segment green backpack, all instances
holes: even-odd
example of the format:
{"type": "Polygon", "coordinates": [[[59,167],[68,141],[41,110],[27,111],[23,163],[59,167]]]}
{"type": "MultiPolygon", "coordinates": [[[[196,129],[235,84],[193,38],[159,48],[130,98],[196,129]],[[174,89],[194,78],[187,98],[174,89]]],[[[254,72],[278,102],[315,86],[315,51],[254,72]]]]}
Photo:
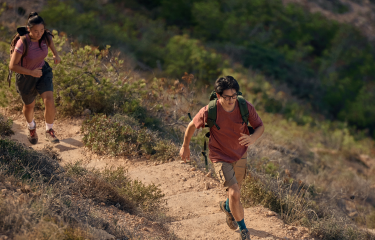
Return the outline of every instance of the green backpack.
{"type": "MultiPolygon", "coordinates": [[[[220,130],[220,126],[218,126],[216,122],[217,116],[217,96],[215,91],[214,90],[211,94],[209,99],[210,101],[208,105],[208,115],[207,122],[205,126],[205,127],[209,127],[210,129],[214,126],[219,130],[220,130]]],[[[248,127],[250,135],[254,133],[254,129],[250,126],[248,126],[248,121],[249,113],[246,100],[244,99],[241,92],[237,92],[237,98],[239,105],[241,116],[244,124],[245,123],[248,127]]],[[[206,151],[207,147],[206,139],[204,142],[204,150],[202,153],[205,159],[206,170],[208,170],[208,163],[206,151]]],[[[205,135],[208,139],[210,136],[210,132],[209,132],[205,135]]],[[[190,113],[188,113],[190,119],[192,120],[190,113]]]]}

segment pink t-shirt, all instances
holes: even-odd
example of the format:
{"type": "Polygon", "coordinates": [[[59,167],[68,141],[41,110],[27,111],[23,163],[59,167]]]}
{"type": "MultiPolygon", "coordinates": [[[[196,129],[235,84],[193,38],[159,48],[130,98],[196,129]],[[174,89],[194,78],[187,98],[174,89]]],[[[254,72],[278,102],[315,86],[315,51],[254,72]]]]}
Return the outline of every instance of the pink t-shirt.
{"type": "MultiPolygon", "coordinates": [[[[30,70],[33,70],[40,67],[43,67],[45,62],[44,59],[47,57],[48,53],[48,46],[46,42],[47,41],[42,41],[41,44],[41,49],[39,46],[39,42],[31,42],[30,38],[28,33],[26,36],[26,41],[28,44],[28,49],[27,54],[23,59],[23,67],[30,70]]],[[[15,48],[17,52],[23,54],[24,48],[23,43],[21,39],[19,39],[16,44],[15,48]]],[[[21,66],[21,60],[18,65],[21,66]]]]}
{"type": "MultiPolygon", "coordinates": [[[[212,162],[227,162],[231,163],[240,159],[247,150],[248,147],[240,145],[238,140],[241,136],[240,132],[249,135],[249,131],[247,127],[243,122],[238,105],[238,101],[237,99],[235,109],[231,112],[226,112],[221,105],[219,101],[217,101],[217,117],[216,122],[220,129],[219,131],[214,125],[210,130],[209,149],[209,157],[212,162]]],[[[247,102],[247,106],[249,111],[249,117],[248,119],[251,126],[255,129],[263,125],[261,118],[258,115],[253,105],[247,102]]],[[[200,128],[204,127],[208,117],[208,105],[201,109],[193,119],[193,122],[196,128],[200,128]]]]}

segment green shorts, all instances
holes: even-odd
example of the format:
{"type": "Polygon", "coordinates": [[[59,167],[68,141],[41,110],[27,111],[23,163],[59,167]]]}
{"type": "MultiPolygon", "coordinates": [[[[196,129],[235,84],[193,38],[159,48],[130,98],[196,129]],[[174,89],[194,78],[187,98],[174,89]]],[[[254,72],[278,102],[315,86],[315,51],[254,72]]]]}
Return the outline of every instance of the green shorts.
{"type": "Polygon", "coordinates": [[[52,83],[53,76],[52,69],[46,61],[42,69],[42,77],[38,78],[28,75],[21,74],[17,73],[16,76],[16,89],[20,96],[21,96],[22,102],[26,105],[33,103],[38,93],[41,94],[47,91],[53,91],[53,81],[52,83]]]}
{"type": "Polygon", "coordinates": [[[214,163],[215,172],[218,177],[220,182],[223,186],[228,188],[229,187],[236,183],[241,187],[242,182],[246,176],[247,155],[247,151],[243,156],[242,158],[237,161],[232,163],[222,162],[218,162],[214,163]]]}

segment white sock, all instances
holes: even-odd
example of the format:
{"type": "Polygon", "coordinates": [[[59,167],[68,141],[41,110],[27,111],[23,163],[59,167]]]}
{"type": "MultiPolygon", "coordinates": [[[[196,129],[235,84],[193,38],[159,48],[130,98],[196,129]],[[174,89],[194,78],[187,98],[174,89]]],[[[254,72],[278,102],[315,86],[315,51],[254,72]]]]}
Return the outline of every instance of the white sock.
{"type": "Polygon", "coordinates": [[[30,130],[34,129],[36,125],[34,119],[29,123],[28,122],[28,126],[30,130]]]}
{"type": "Polygon", "coordinates": [[[53,128],[53,124],[50,124],[46,123],[46,131],[51,130],[49,129],[53,128]]]}

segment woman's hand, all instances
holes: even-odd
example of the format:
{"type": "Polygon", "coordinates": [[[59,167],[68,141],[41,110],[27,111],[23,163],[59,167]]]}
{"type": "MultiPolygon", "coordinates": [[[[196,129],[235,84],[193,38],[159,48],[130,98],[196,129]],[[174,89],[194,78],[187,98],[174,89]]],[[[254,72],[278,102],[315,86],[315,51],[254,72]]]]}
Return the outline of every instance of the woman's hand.
{"type": "Polygon", "coordinates": [[[40,68],[35,69],[30,72],[30,75],[34,77],[39,78],[42,76],[42,67],[38,67],[40,68]]]}
{"type": "Polygon", "coordinates": [[[59,64],[61,62],[61,58],[57,55],[55,55],[54,57],[53,55],[54,62],[55,64],[59,64]]]}

